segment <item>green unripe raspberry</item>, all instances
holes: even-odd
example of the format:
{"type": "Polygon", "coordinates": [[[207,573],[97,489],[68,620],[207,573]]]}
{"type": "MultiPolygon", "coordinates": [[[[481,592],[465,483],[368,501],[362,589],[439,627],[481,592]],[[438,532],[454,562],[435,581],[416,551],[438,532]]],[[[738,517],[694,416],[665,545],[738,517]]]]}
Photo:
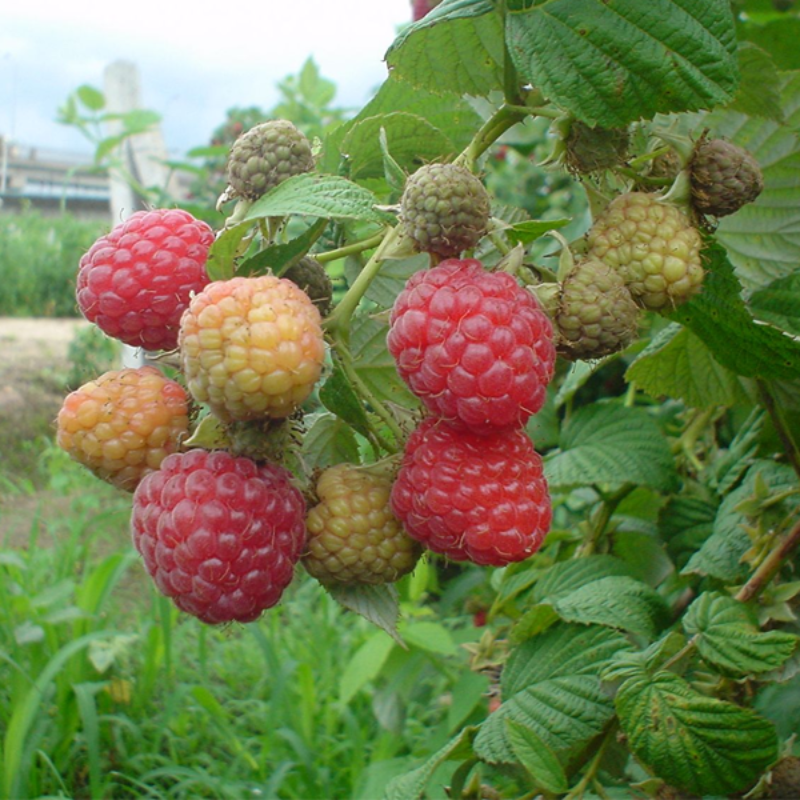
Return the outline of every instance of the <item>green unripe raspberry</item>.
{"type": "Polygon", "coordinates": [[[455,164],[430,164],[420,168],[407,180],[401,200],[401,219],[409,236],[419,251],[435,254],[443,258],[454,257],[475,246],[487,230],[490,217],[490,203],[489,196],[481,181],[468,170],[455,164]]]}
{"type": "Polygon", "coordinates": [[[317,307],[323,317],[327,315],[331,305],[333,290],[332,282],[323,265],[311,256],[306,256],[283,273],[282,277],[291,281],[305,292],[317,307]]]}
{"type": "Polygon", "coordinates": [[[597,218],[587,235],[587,257],[602,261],[620,273],[635,302],[641,307],[651,310],[669,309],[680,305],[701,289],[704,273],[700,256],[702,241],[699,233],[687,215],[676,207],[660,201],[658,196],[644,192],[628,192],[615,198],[597,218]]]}
{"type": "Polygon", "coordinates": [[[744,205],[755,200],[764,188],[763,176],[758,162],[744,149],[722,139],[707,139],[698,143],[690,161],[690,173],[693,206],[700,213],[718,217],[729,215],[737,211],[744,205]]]}
{"type": "Polygon", "coordinates": [[[554,320],[557,333],[556,344],[558,354],[570,360],[599,358],[622,350],[631,342],[636,333],[640,310],[633,300],[620,274],[599,260],[585,260],[577,263],[561,284],[558,307],[554,320]]]}
{"type": "Polygon", "coordinates": [[[320,502],[308,511],[306,522],[308,536],[306,553],[302,559],[306,570],[323,584],[377,584],[394,582],[414,568],[421,553],[421,546],[406,534],[390,507],[391,480],[377,476],[352,465],[343,463],[323,470],[315,487],[320,502]]]}
{"type": "Polygon", "coordinates": [[[314,162],[309,141],[289,120],[271,120],[254,127],[239,137],[232,146],[227,167],[227,176],[230,187],[236,195],[252,200],[262,196],[287,178],[313,170],[314,162]]]}

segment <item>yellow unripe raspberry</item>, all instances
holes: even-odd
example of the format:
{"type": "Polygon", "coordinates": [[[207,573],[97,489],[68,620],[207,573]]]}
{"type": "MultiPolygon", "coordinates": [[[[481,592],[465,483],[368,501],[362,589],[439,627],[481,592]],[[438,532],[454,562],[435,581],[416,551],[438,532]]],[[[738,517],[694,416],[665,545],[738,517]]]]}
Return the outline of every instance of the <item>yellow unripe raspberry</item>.
{"type": "Polygon", "coordinates": [[[320,313],[308,296],[291,281],[271,276],[239,277],[211,283],[193,298],[181,321],[179,343],[183,371],[190,392],[196,401],[207,404],[218,418],[225,422],[272,418],[279,419],[290,415],[310,394],[321,373],[325,352],[320,313]]]}
{"type": "Polygon", "coordinates": [[[319,503],[309,510],[306,520],[308,535],[306,552],[302,560],[306,570],[323,584],[377,584],[394,582],[413,569],[421,553],[421,546],[407,535],[398,519],[392,513],[389,500],[391,488],[391,480],[368,473],[351,464],[340,464],[323,470],[315,486],[319,503]]]}
{"type": "Polygon", "coordinates": [[[684,302],[701,289],[704,273],[700,255],[702,244],[701,236],[687,215],[676,207],[661,201],[654,195],[644,192],[629,192],[615,198],[597,218],[587,235],[588,258],[598,259],[619,272],[636,303],[641,307],[652,310],[670,309],[684,302]]]}
{"type": "Polygon", "coordinates": [[[65,398],[57,418],[57,444],[75,460],[87,467],[100,478],[121,489],[132,492],[145,475],[157,469],[166,456],[177,451],[182,440],[189,431],[187,394],[181,385],[165,376],[156,367],[146,367],[110,371],[85,384],[65,398]]]}

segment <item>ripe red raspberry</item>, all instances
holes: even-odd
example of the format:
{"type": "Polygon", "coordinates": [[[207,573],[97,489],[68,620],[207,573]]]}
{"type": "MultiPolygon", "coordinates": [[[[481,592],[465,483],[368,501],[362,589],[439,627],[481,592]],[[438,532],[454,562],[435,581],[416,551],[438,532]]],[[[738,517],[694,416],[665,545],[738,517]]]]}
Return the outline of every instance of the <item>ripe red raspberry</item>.
{"type": "Polygon", "coordinates": [[[81,463],[102,479],[121,489],[132,492],[143,477],[158,468],[166,457],[177,450],[181,440],[189,433],[187,394],[180,384],[167,378],[156,367],[109,371],[66,396],[57,418],[57,444],[75,460],[81,463]]]}
{"type": "Polygon", "coordinates": [[[429,549],[456,561],[470,561],[477,564],[500,566],[526,559],[539,549],[550,526],[552,511],[541,459],[528,436],[522,430],[507,430],[487,437],[456,430],[440,420],[428,417],[410,436],[405,448],[402,464],[392,489],[391,502],[393,510],[409,534],[429,549]]]}
{"type": "Polygon", "coordinates": [[[224,451],[211,452],[197,449],[167,457],[158,470],[141,481],[134,495],[131,528],[133,541],[158,589],[184,611],[209,624],[253,621],[266,609],[276,605],[291,580],[305,543],[305,505],[302,495],[290,482],[290,473],[275,464],[258,464],[244,457],[235,457],[224,451]]]}
{"type": "Polygon", "coordinates": [[[530,416],[540,410],[545,400],[546,388],[553,375],[555,357],[552,324],[532,294],[525,290],[507,273],[486,271],[478,260],[448,259],[433,268],[415,273],[398,296],[393,308],[387,344],[401,377],[432,413],[448,421],[479,433],[524,425],[530,416]]]}
{"type": "Polygon", "coordinates": [[[271,418],[279,419],[289,415],[308,397],[320,375],[325,354],[320,313],[307,294],[289,280],[270,275],[213,282],[193,298],[181,321],[179,341],[183,371],[190,393],[199,403],[207,403],[216,416],[224,422],[271,418]]]}
{"type": "Polygon", "coordinates": [[[76,289],[77,303],[83,315],[110,336],[132,346],[152,350],[170,350],[176,347],[180,318],[192,294],[201,290],[209,281],[205,267],[209,249],[214,239],[212,228],[180,208],[136,212],[106,235],[100,237],[80,260],[76,289]]]}

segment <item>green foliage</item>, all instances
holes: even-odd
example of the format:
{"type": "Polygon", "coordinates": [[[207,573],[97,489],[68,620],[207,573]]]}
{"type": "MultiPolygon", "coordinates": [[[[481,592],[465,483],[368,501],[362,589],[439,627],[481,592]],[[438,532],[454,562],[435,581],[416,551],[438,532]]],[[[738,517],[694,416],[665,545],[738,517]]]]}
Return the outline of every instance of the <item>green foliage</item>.
{"type": "Polygon", "coordinates": [[[0,316],[77,317],[78,313],[75,298],[75,276],[80,258],[106,227],[101,222],[81,220],[67,214],[54,217],[45,217],[37,212],[26,211],[17,215],[0,215],[0,280],[4,289],[0,293],[0,316]]]}

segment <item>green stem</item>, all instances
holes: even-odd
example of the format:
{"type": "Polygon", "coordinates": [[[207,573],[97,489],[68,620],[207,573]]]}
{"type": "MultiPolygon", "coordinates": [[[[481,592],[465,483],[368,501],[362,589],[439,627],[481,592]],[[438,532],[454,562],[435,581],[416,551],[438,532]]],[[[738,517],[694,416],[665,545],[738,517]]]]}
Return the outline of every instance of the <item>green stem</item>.
{"type": "Polygon", "coordinates": [[[531,113],[531,109],[514,105],[504,104],[487,120],[464,151],[455,159],[455,163],[460,165],[474,172],[477,160],[503,133],[526,118],[531,113]]]}
{"type": "Polygon", "coordinates": [[[341,332],[346,342],[349,332],[350,321],[357,307],[372,281],[377,275],[382,265],[386,253],[396,242],[400,235],[399,225],[384,233],[379,245],[335,309],[323,324],[330,334],[341,332]]]}
{"type": "Polygon", "coordinates": [[[325,263],[343,258],[363,252],[380,244],[386,234],[385,229],[381,232],[363,240],[328,251],[324,253],[315,254],[315,259],[321,263],[325,263]]]}
{"type": "MultiPolygon", "coordinates": [[[[339,357],[339,362],[346,376],[362,399],[367,402],[374,412],[387,426],[394,436],[397,443],[403,442],[405,437],[402,430],[391,414],[363,381],[355,368],[352,356],[346,345],[338,335],[334,335],[334,346],[339,357]]],[[[391,445],[381,436],[380,432],[370,426],[374,436],[384,450],[392,454],[399,452],[399,447],[391,445]]]]}
{"type": "Polygon", "coordinates": [[[737,593],[735,598],[741,602],[747,602],[758,596],[766,587],[780,570],[782,566],[794,553],[800,545],[800,521],[797,521],[789,532],[766,557],[748,580],[737,593]]]}
{"type": "Polygon", "coordinates": [[[634,168],[654,160],[662,155],[666,155],[672,148],[669,146],[664,146],[644,154],[630,160],[628,163],[630,167],[634,168]]]}
{"type": "Polygon", "coordinates": [[[616,737],[618,722],[614,719],[605,734],[595,754],[586,769],[579,783],[565,795],[564,800],[575,800],[578,798],[582,798],[587,788],[594,783],[607,747],[612,740],[616,737]]]}
{"type": "Polygon", "coordinates": [[[595,550],[597,544],[602,537],[616,509],[622,500],[636,488],[635,484],[629,483],[620,488],[617,492],[604,499],[598,514],[589,532],[582,543],[577,549],[574,557],[579,558],[591,555],[595,550]]]}

